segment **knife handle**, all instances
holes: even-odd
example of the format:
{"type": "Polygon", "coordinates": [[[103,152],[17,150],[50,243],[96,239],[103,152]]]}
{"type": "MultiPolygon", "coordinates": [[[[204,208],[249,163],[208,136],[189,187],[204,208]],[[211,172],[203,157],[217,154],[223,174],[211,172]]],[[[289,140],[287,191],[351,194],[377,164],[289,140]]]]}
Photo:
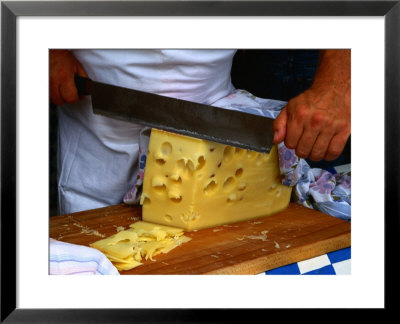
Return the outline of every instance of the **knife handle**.
{"type": "Polygon", "coordinates": [[[78,94],[79,96],[83,96],[90,95],[92,92],[93,83],[91,79],[82,77],[76,74],[75,74],[74,78],[76,87],[77,88],[78,94]]]}

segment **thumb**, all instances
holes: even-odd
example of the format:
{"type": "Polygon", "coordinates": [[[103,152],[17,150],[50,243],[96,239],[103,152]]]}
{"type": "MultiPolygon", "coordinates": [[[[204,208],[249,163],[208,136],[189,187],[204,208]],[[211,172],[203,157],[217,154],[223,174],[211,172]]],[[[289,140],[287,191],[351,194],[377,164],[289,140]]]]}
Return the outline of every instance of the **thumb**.
{"type": "Polygon", "coordinates": [[[285,139],[286,133],[287,115],[287,111],[286,107],[284,107],[273,123],[274,140],[273,138],[274,145],[275,144],[277,144],[281,142],[285,139]]]}
{"type": "Polygon", "coordinates": [[[79,61],[76,69],[77,74],[80,76],[87,78],[88,76],[86,72],[83,68],[81,64],[80,65],[79,61]]]}

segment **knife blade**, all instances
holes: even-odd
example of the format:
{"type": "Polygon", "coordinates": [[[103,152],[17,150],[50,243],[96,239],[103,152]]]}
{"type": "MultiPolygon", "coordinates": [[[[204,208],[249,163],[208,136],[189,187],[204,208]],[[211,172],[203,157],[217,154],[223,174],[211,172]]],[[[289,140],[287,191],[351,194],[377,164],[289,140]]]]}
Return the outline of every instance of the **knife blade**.
{"type": "Polygon", "coordinates": [[[211,141],[264,153],[269,153],[273,145],[273,133],[272,129],[273,119],[243,112],[226,109],[141,91],[98,82],[75,75],[75,81],[79,96],[91,95],[93,113],[121,120],[128,121],[154,128],[211,141]]]}

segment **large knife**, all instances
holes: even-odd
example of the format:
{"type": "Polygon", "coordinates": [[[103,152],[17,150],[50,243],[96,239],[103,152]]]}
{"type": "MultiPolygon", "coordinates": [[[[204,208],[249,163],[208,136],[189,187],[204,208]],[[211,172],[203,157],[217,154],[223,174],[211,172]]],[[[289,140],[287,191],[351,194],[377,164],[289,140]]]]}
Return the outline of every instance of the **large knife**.
{"type": "Polygon", "coordinates": [[[121,120],[130,121],[154,128],[203,139],[264,153],[269,153],[273,145],[272,119],[265,117],[211,106],[169,97],[121,87],[98,82],[75,75],[75,82],[80,96],[91,95],[93,113],[121,120]]]}

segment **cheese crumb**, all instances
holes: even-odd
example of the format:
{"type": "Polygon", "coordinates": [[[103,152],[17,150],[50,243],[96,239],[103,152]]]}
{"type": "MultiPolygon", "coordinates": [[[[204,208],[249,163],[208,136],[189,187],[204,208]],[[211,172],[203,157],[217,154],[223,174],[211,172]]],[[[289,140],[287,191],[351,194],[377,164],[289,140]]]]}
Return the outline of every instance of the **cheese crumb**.
{"type": "Polygon", "coordinates": [[[263,241],[267,241],[267,236],[265,235],[260,235],[256,236],[252,235],[253,236],[246,236],[247,238],[255,240],[258,239],[263,241]]]}
{"type": "Polygon", "coordinates": [[[96,230],[91,229],[87,226],[85,226],[81,224],[77,223],[73,223],[74,226],[81,228],[81,234],[85,234],[98,236],[101,237],[106,237],[104,236],[106,235],[102,234],[96,230]]]}

